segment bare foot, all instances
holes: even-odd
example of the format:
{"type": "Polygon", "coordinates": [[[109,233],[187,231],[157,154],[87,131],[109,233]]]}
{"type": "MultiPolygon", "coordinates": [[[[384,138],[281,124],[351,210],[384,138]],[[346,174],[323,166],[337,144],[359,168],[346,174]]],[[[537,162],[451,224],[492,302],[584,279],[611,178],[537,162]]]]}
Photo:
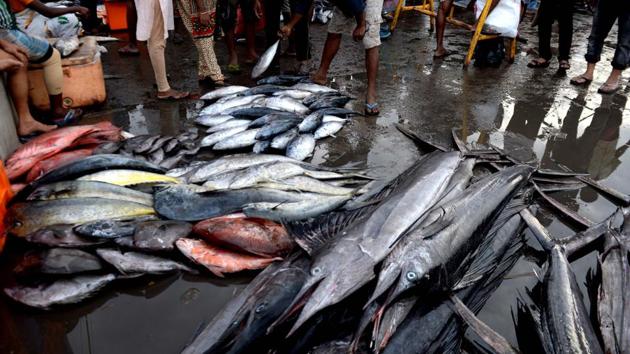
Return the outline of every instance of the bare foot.
{"type": "Polygon", "coordinates": [[[311,80],[312,81],[317,84],[324,85],[328,84],[327,83],[327,75],[323,74],[318,71],[310,76],[311,80]]]}
{"type": "Polygon", "coordinates": [[[22,137],[30,135],[36,133],[42,133],[46,132],[51,131],[57,128],[56,126],[52,125],[48,125],[41,123],[37,121],[31,117],[20,120],[18,128],[18,135],[22,137]]]}
{"type": "Polygon", "coordinates": [[[443,47],[438,47],[434,52],[433,58],[440,59],[445,57],[449,55],[450,53],[443,47]]]}

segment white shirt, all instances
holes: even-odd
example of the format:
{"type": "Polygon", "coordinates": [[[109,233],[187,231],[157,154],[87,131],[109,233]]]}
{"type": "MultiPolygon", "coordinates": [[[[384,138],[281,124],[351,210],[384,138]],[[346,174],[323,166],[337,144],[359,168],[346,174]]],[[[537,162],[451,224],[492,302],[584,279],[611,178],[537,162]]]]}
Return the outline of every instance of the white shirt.
{"type": "Polygon", "coordinates": [[[135,2],[137,13],[137,28],[136,32],[137,40],[141,41],[145,41],[150,38],[154,20],[154,7],[156,2],[159,2],[162,13],[164,25],[164,39],[168,38],[168,30],[174,30],[174,17],[172,0],[135,0],[135,2]]]}

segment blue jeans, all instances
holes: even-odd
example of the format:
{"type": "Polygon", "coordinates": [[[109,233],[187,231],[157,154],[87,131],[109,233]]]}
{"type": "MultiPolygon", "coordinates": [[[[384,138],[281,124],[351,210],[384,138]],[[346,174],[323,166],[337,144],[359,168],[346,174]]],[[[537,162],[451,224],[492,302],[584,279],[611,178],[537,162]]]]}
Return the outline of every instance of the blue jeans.
{"type": "Polygon", "coordinates": [[[612,65],[614,69],[623,70],[630,65],[630,5],[627,1],[613,0],[599,0],[593,20],[593,25],[589,38],[587,51],[585,58],[588,63],[596,63],[600,61],[604,42],[610,31],[615,21],[618,20],[618,39],[612,65]]]}
{"type": "Polygon", "coordinates": [[[48,41],[35,37],[29,35],[17,29],[9,29],[11,30],[2,29],[0,32],[0,39],[1,39],[16,45],[22,49],[27,53],[29,62],[36,64],[43,63],[51,57],[53,53],[53,48],[48,41]]]}

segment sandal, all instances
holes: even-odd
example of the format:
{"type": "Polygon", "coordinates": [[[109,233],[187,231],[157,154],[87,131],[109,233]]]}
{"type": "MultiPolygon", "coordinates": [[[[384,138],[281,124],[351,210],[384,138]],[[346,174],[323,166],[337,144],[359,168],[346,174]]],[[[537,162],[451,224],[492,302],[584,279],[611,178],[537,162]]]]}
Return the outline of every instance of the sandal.
{"type": "Polygon", "coordinates": [[[169,91],[163,92],[158,92],[156,97],[160,100],[178,100],[187,98],[189,96],[189,92],[181,92],[171,89],[169,91]]]}
{"type": "Polygon", "coordinates": [[[545,68],[549,67],[550,63],[550,60],[548,60],[541,58],[537,58],[535,59],[534,59],[527,64],[527,67],[532,68],[545,68]]]}
{"type": "Polygon", "coordinates": [[[239,64],[228,64],[227,67],[227,72],[231,74],[240,74],[242,71],[239,64]]]}
{"type": "Polygon", "coordinates": [[[82,116],[83,112],[81,109],[69,109],[66,114],[63,118],[53,119],[53,124],[58,126],[59,128],[64,127],[70,125],[74,123],[82,116]]]}
{"type": "Polygon", "coordinates": [[[592,81],[593,80],[586,77],[583,75],[579,75],[579,76],[572,78],[570,81],[571,84],[577,86],[588,86],[592,81]]]}
{"type": "Polygon", "coordinates": [[[605,83],[598,89],[598,93],[603,94],[612,94],[620,90],[620,85],[618,82],[614,84],[605,83]]]}
{"type": "Polygon", "coordinates": [[[377,102],[371,103],[367,103],[366,101],[365,106],[365,115],[368,116],[377,116],[380,114],[379,105],[377,102]]]}
{"type": "Polygon", "coordinates": [[[571,66],[568,60],[560,60],[559,63],[559,70],[564,71],[568,71],[571,67],[571,66]]]}
{"type": "Polygon", "coordinates": [[[128,45],[118,49],[118,53],[123,56],[136,56],[140,55],[140,52],[138,48],[133,48],[128,45]]]}

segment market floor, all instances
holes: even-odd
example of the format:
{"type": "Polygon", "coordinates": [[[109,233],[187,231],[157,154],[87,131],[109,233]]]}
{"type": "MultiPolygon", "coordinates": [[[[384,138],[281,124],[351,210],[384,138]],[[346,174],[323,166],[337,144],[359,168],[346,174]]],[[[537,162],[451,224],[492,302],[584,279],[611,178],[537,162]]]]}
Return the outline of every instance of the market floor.
{"type": "MultiPolygon", "coordinates": [[[[455,53],[444,60],[433,60],[434,39],[428,31],[428,19],[417,15],[405,15],[395,34],[382,45],[378,89],[382,115],[374,118],[358,117],[336,137],[318,145],[313,161],[330,165],[358,164],[370,168],[375,175],[386,178],[401,172],[419,156],[415,146],[395,129],[394,123],[402,123],[430,138],[449,145],[452,127],[469,142],[492,143],[527,161],[534,155],[546,169],[562,164],[576,171],[589,172],[593,178],[629,194],[630,154],[626,153],[630,137],[630,117],[627,101],[627,76],[623,81],[624,91],[612,96],[601,96],[595,92],[607,76],[617,34],[610,35],[596,79],[589,88],[577,88],[569,85],[569,77],[581,73],[586,65],[583,58],[591,17],[576,15],[572,68],[567,77],[556,76],[553,62],[549,69],[535,70],[526,68],[528,50],[537,44],[529,19],[520,28],[529,44],[520,44],[515,64],[493,69],[461,68],[469,37],[465,31],[448,28],[446,42],[455,53]]],[[[116,285],[84,304],[48,313],[28,310],[0,297],[0,321],[6,326],[0,333],[0,353],[176,353],[185,345],[203,322],[207,322],[251,276],[244,275],[220,280],[209,276],[174,276],[134,279],[116,285]]],[[[105,106],[87,116],[85,122],[108,119],[135,134],[152,133],[173,134],[187,126],[201,102],[157,102],[154,97],[153,76],[146,52],[139,58],[120,58],[116,51],[118,44],[112,44],[104,58],[109,98],[105,106]]],[[[516,345],[514,328],[510,314],[518,294],[535,283],[535,264],[522,258],[482,311],[479,317],[516,345]]],[[[362,111],[366,77],[361,46],[347,36],[331,71],[332,84],[357,98],[350,105],[362,111]]],[[[172,86],[199,92],[196,79],[196,54],[187,37],[182,44],[169,43],[167,62],[172,86]]],[[[590,220],[601,221],[614,210],[614,204],[588,188],[554,195],[560,201],[590,220]]],[[[573,225],[541,210],[537,215],[557,238],[574,233],[573,225]]],[[[579,283],[583,285],[586,272],[597,263],[593,252],[573,264],[579,283]]],[[[325,26],[312,26],[314,63],[318,62],[325,34],[325,26]]],[[[224,43],[216,43],[219,62],[226,63],[224,43]]],[[[254,84],[244,75],[230,79],[231,83],[254,84]]],[[[282,66],[292,64],[291,59],[281,59],[282,66]]]]}

